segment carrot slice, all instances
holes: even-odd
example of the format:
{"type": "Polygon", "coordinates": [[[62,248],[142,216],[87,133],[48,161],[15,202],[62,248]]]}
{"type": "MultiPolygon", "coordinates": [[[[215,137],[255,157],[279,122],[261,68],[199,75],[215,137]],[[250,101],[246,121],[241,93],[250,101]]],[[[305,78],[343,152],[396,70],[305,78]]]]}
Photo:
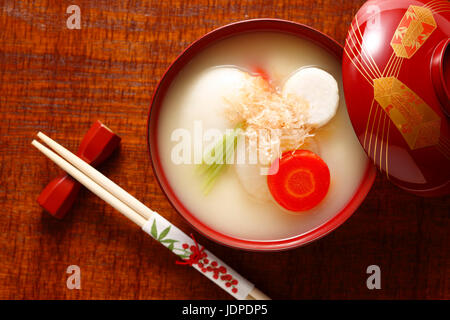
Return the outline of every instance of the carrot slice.
{"type": "Polygon", "coordinates": [[[278,171],[272,175],[268,175],[267,180],[269,189],[275,201],[284,208],[291,211],[297,212],[310,210],[319,204],[324,198],[328,191],[330,183],[330,173],[327,164],[316,154],[307,150],[297,150],[293,152],[290,151],[283,154],[279,162],[272,165],[272,169],[276,171],[274,166],[279,165],[278,171]]]}
{"type": "Polygon", "coordinates": [[[261,67],[257,65],[253,65],[255,66],[251,67],[251,72],[252,72],[259,76],[269,83],[271,83],[271,78],[267,72],[266,70],[261,67]]]}

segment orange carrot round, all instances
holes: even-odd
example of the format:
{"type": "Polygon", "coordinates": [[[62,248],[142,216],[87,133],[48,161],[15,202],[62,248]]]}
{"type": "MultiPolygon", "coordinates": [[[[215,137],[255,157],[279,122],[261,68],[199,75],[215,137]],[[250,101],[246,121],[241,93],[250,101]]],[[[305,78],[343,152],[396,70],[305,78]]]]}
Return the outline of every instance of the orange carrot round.
{"type": "MultiPolygon", "coordinates": [[[[276,202],[286,209],[291,211],[298,212],[310,210],[319,204],[324,198],[328,191],[330,183],[330,173],[327,164],[316,154],[307,150],[297,150],[293,152],[291,151],[284,153],[278,163],[279,167],[277,173],[268,176],[267,179],[269,189],[276,202]]],[[[273,166],[277,165],[274,162],[273,166]]]]}

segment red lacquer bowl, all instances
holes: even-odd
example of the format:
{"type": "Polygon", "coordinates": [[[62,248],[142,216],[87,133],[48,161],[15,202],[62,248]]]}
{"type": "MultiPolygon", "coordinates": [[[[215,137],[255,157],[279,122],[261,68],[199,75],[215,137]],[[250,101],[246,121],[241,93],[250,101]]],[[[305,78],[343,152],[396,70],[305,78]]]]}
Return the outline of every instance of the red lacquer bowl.
{"type": "Polygon", "coordinates": [[[346,41],[343,62],[343,77],[344,91],[350,117],[355,131],[366,152],[379,169],[394,183],[404,189],[415,194],[425,196],[441,196],[450,194],[450,144],[449,127],[450,101],[450,2],[441,0],[427,1],[405,0],[388,1],[382,0],[373,0],[365,3],[354,18],[346,41]]]}
{"type": "Polygon", "coordinates": [[[196,218],[195,214],[187,209],[174,192],[167,179],[162,166],[158,151],[158,118],[164,97],[171,83],[183,67],[196,55],[210,45],[228,37],[248,32],[264,31],[277,32],[288,34],[312,41],[334,55],[339,62],[342,58],[343,49],[340,45],[328,36],[302,24],[276,19],[258,19],[238,22],[217,29],[207,34],[189,46],[170,66],[160,81],[154,94],[148,120],[148,144],[154,172],[163,191],[174,208],[196,229],[207,237],[222,244],[237,248],[256,251],[266,251],[283,250],[297,247],[318,239],[335,229],[351,216],[366,196],[372,185],[375,177],[375,170],[372,164],[368,161],[364,177],[357,191],[345,207],[327,222],[310,231],[288,239],[276,240],[255,241],[231,237],[211,228],[196,218]]]}

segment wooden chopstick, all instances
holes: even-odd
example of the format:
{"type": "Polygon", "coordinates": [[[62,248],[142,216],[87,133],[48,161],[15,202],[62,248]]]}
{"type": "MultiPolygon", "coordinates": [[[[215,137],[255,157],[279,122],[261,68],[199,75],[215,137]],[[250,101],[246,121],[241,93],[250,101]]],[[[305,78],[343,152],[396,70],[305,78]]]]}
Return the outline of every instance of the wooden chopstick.
{"type": "Polygon", "coordinates": [[[36,135],[58,154],[102,187],[108,191],[142,216],[148,220],[155,212],[146,206],[115,183],[77,156],[41,132],[36,135]]]}
{"type": "MultiPolygon", "coordinates": [[[[38,133],[38,137],[60,155],[54,152],[37,141],[33,140],[32,144],[45,155],[70,175],[77,180],[88,189],[142,228],[149,220],[153,216],[157,216],[161,218],[157,213],[147,207],[116,184],[81,159],[42,133],[38,133]]],[[[245,299],[250,300],[266,300],[271,299],[254,286],[245,299]]]]}
{"type": "Polygon", "coordinates": [[[33,139],[32,144],[34,146],[51,160],[89,190],[98,196],[103,200],[112,206],[126,217],[141,227],[143,226],[146,221],[146,219],[137,213],[120,200],[113,195],[87,176],[82,173],[68,162],[59,156],[54,152],[37,141],[33,139]]]}

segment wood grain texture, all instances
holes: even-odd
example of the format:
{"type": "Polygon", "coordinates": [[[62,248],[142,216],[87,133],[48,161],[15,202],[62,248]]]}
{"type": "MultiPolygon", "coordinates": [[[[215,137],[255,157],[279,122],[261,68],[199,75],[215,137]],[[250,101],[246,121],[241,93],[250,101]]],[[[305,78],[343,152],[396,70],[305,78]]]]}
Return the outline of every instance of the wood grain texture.
{"type": "MultiPolygon", "coordinates": [[[[146,148],[146,118],[152,92],[167,66],[187,45],[205,33],[224,24],[248,18],[269,17],[288,19],[307,24],[343,42],[353,16],[364,1],[360,0],[261,1],[213,1],[73,0],[2,0],[0,4],[0,203],[0,299],[231,299],[228,295],[191,268],[176,265],[174,256],[103,202],[85,190],[69,215],[62,221],[57,221],[41,210],[36,201],[37,196],[49,180],[58,174],[58,169],[29,145],[34,135],[39,129],[73,150],[93,121],[100,119],[123,138],[121,149],[102,169],[108,176],[185,231],[192,232],[191,228],[170,206],[156,183],[146,148]],[[82,290],[66,289],[66,268],[73,264],[80,265],[82,274],[82,290]],[[68,30],[66,8],[72,4],[80,5],[82,16],[82,30],[68,30]]],[[[241,273],[274,299],[361,299],[450,298],[449,219],[449,198],[422,199],[401,191],[379,175],[368,197],[352,218],[330,235],[303,248],[279,253],[259,253],[243,252],[224,247],[197,235],[198,240],[241,273]],[[382,273],[382,290],[366,289],[366,267],[372,264],[380,265],[382,273]]]]}

